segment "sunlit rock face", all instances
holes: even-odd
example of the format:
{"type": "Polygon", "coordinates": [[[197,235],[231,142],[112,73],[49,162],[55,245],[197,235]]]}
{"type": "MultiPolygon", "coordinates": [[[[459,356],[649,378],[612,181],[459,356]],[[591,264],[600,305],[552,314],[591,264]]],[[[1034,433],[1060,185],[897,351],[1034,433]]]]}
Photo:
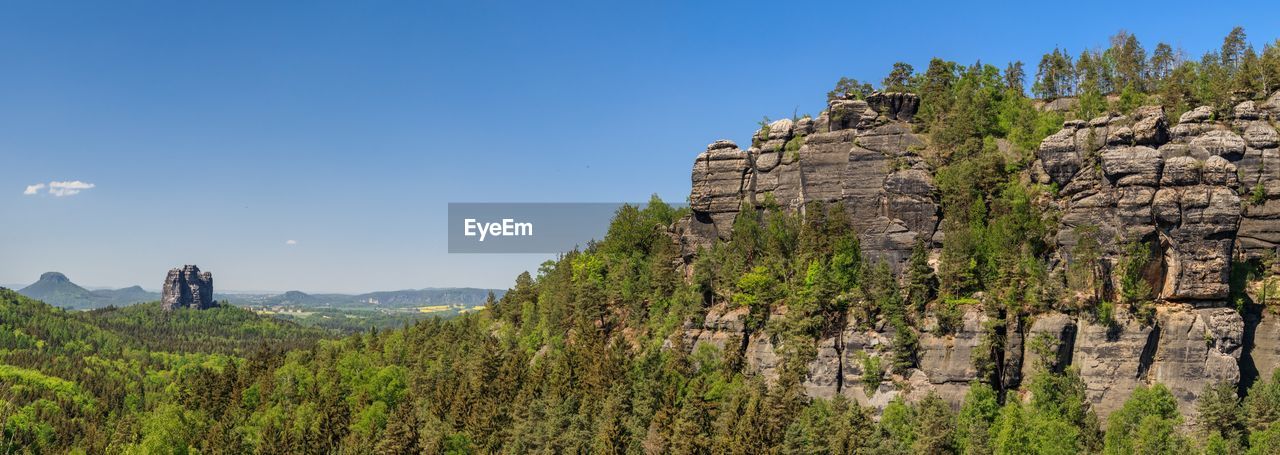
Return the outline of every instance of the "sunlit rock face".
{"type": "Polygon", "coordinates": [[[169,310],[180,308],[205,309],[214,306],[213,295],[213,280],[210,272],[201,272],[196,265],[186,265],[181,268],[171,269],[168,273],[162,288],[162,305],[164,309],[169,310]]]}
{"type": "Polygon", "coordinates": [[[832,99],[828,110],[815,119],[777,120],[755,134],[752,146],[744,150],[731,141],[716,141],[695,159],[692,175],[691,214],[677,226],[684,254],[690,259],[700,248],[709,247],[715,240],[731,238],[733,222],[744,205],[759,206],[770,198],[784,208],[797,209],[813,202],[842,204],[861,235],[864,253],[897,265],[906,259],[917,239],[931,240],[938,228],[939,214],[932,174],[917,153],[924,145],[923,139],[912,132],[910,123],[920,102],[917,95],[902,93],[875,93],[866,100],[832,99]]]}
{"type": "MultiPolygon", "coordinates": [[[[1150,246],[1152,260],[1143,273],[1157,301],[1150,317],[1137,317],[1126,306],[1117,304],[1113,320],[1102,321],[1090,313],[1047,312],[1009,320],[995,332],[982,305],[966,306],[954,333],[938,334],[932,313],[921,324],[915,366],[903,372],[891,369],[894,329],[883,321],[856,321],[848,314],[819,340],[803,386],[812,397],[844,396],[878,409],[899,395],[914,401],[932,392],[957,405],[973,380],[987,381],[998,390],[1016,393],[1038,368],[1079,371],[1092,406],[1104,419],[1138,386],[1162,383],[1171,388],[1183,413],[1194,415],[1194,401],[1208,383],[1246,384],[1280,366],[1280,324],[1272,314],[1238,312],[1229,281],[1233,262],[1269,257],[1280,248],[1280,137],[1275,126],[1280,117],[1280,92],[1264,102],[1244,102],[1223,114],[1201,106],[1171,120],[1160,106],[1143,106],[1126,115],[1111,113],[1087,120],[1072,120],[1043,140],[1022,177],[1051,188],[1045,201],[1058,223],[1050,267],[1059,272],[1072,263],[1071,251],[1084,234],[1092,236],[1101,249],[1102,297],[1114,302],[1121,282],[1117,268],[1127,248],[1136,243],[1150,246]],[[882,382],[868,385],[864,367],[878,362],[882,369],[882,382]],[[980,355],[996,371],[984,376],[974,365],[980,355]],[[995,347],[985,341],[995,335],[1001,340],[995,347]]],[[[915,133],[912,122],[920,100],[911,94],[885,93],[858,99],[837,97],[819,117],[776,121],[758,131],[745,149],[730,141],[716,141],[696,158],[692,175],[691,214],[674,227],[688,265],[700,249],[733,237],[732,225],[743,209],[758,209],[769,203],[797,212],[818,203],[840,205],[859,234],[864,255],[901,268],[919,240],[936,252],[945,241],[939,229],[942,219],[933,170],[923,158],[927,139],[915,133]]],[[[749,334],[739,321],[744,314],[723,303],[686,329],[688,341],[741,351],[747,371],[774,381],[785,348],[763,328],[749,334]]]]}

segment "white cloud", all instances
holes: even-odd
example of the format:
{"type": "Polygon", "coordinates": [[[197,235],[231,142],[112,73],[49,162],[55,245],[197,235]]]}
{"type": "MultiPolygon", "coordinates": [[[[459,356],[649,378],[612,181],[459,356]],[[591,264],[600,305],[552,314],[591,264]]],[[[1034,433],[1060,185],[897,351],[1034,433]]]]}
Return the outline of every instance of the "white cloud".
{"type": "Polygon", "coordinates": [[[290,239],[285,242],[286,245],[291,245],[289,246],[296,245],[297,245],[298,242],[295,240],[290,239]]]}
{"type": "Polygon", "coordinates": [[[71,196],[80,193],[81,191],[94,188],[97,185],[76,180],[77,181],[51,181],[48,185],[48,193],[56,197],[71,196]]]}
{"type": "Polygon", "coordinates": [[[32,185],[28,185],[23,193],[25,195],[35,195],[42,189],[46,186],[44,183],[39,183],[32,185]]]}

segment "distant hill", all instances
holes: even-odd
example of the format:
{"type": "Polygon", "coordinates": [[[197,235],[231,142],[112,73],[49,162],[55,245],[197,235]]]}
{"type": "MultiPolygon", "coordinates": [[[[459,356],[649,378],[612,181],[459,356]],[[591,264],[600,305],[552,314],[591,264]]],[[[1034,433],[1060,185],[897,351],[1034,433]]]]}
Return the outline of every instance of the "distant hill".
{"type": "MultiPolygon", "coordinates": [[[[225,301],[242,306],[261,307],[276,307],[387,310],[401,310],[416,311],[420,308],[444,306],[459,308],[472,308],[482,306],[491,290],[498,299],[504,294],[505,290],[472,288],[426,288],[391,291],[383,291],[352,295],[331,293],[311,294],[295,290],[279,294],[215,294],[215,301],[225,301]]],[[[37,282],[17,290],[20,294],[58,307],[81,310],[102,308],[110,306],[120,307],[160,300],[160,294],[135,286],[119,289],[107,289],[91,290],[76,284],[63,274],[58,272],[43,273],[37,282]]]]}
{"type": "Polygon", "coordinates": [[[43,301],[55,306],[67,306],[94,300],[94,296],[92,292],[72,282],[63,274],[56,272],[46,272],[40,276],[38,281],[19,290],[24,296],[43,301]]]}
{"type": "Polygon", "coordinates": [[[148,291],[137,285],[131,287],[113,290],[101,290],[91,291],[97,296],[102,297],[111,301],[111,305],[119,306],[156,300],[160,298],[160,293],[148,291]]]}
{"type": "Polygon", "coordinates": [[[224,295],[220,296],[235,304],[259,307],[273,307],[278,306],[315,308],[410,309],[437,306],[456,306],[470,308],[484,305],[489,293],[493,292],[496,298],[500,298],[506,291],[495,289],[465,288],[426,288],[394,291],[383,291],[352,295],[348,294],[309,294],[299,291],[289,291],[282,294],[267,296],[250,296],[224,295]]]}
{"type": "Polygon", "coordinates": [[[54,306],[73,309],[93,309],[112,305],[121,306],[160,299],[160,294],[153,292],[149,292],[138,286],[114,290],[89,290],[76,284],[63,274],[58,272],[46,272],[34,283],[19,290],[20,294],[33,299],[39,300],[54,306]]]}

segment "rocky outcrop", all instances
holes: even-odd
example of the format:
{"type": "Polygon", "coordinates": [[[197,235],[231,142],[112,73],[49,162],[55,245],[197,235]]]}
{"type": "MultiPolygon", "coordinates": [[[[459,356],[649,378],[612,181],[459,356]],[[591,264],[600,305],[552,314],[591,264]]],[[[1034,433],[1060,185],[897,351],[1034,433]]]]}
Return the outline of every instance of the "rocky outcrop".
{"type": "MultiPolygon", "coordinates": [[[[1226,299],[1228,289],[1227,282],[1236,233],[1242,221],[1236,163],[1246,150],[1243,138],[1222,126],[1206,124],[1212,112],[1202,108],[1183,114],[1173,133],[1166,131],[1164,115],[1159,107],[1142,107],[1129,116],[1108,115],[1085,122],[1068,122],[1061,131],[1044,140],[1038,152],[1042,183],[1059,185],[1061,192],[1056,207],[1063,214],[1058,237],[1059,250],[1068,264],[1071,260],[1069,254],[1082,232],[1090,232],[1103,247],[1103,269],[1112,270],[1123,256],[1124,245],[1133,242],[1147,242],[1157,246],[1159,259],[1151,271],[1153,287],[1162,299],[1177,301],[1226,299]]],[[[1112,282],[1108,288],[1117,289],[1118,283],[1112,282]]]]}
{"type": "Polygon", "coordinates": [[[850,320],[840,331],[832,336],[819,340],[817,356],[809,365],[809,373],[804,384],[809,394],[818,397],[831,398],[837,395],[843,395],[860,404],[875,409],[882,408],[902,393],[893,381],[895,377],[901,379],[906,372],[894,371],[892,365],[892,341],[894,334],[891,328],[883,324],[872,326],[850,320]]]}
{"type": "Polygon", "coordinates": [[[1280,137],[1273,122],[1280,119],[1280,91],[1270,101],[1278,109],[1264,108],[1271,120],[1257,119],[1238,119],[1234,121],[1242,131],[1242,156],[1235,164],[1237,168],[1240,192],[1248,202],[1244,205],[1238,237],[1239,250],[1247,259],[1259,259],[1280,249],[1280,137]]]}
{"type": "Polygon", "coordinates": [[[1076,108],[1079,103],[1077,98],[1071,97],[1060,97],[1047,102],[1042,102],[1037,105],[1040,110],[1044,111],[1066,113],[1076,108]]]}
{"type": "Polygon", "coordinates": [[[866,100],[836,98],[817,119],[779,120],[756,132],[752,146],[745,151],[731,141],[716,141],[697,157],[692,174],[691,215],[678,223],[677,230],[686,259],[692,258],[699,248],[709,247],[716,239],[729,239],[733,223],[743,207],[758,208],[770,198],[784,208],[798,209],[814,202],[839,203],[861,234],[864,252],[897,265],[905,260],[917,239],[932,239],[938,225],[938,207],[932,175],[916,152],[923,147],[923,139],[912,132],[909,122],[920,104],[916,95],[901,93],[875,93],[866,100]]]}
{"type": "Polygon", "coordinates": [[[1157,308],[1155,319],[1149,324],[1138,320],[1125,309],[1117,310],[1115,321],[1103,322],[1084,316],[1073,323],[1065,322],[1059,314],[1046,319],[1049,336],[1064,346],[1075,345],[1068,358],[1054,360],[1060,365],[1064,360],[1076,366],[1086,387],[1086,395],[1095,411],[1104,417],[1119,407],[1136,387],[1162,383],[1173,392],[1184,415],[1194,415],[1194,402],[1207,384],[1221,382],[1237,383],[1241,377],[1238,362],[1243,349],[1244,321],[1236,311],[1226,308],[1197,308],[1183,304],[1167,304],[1157,308]],[[1079,332],[1069,329],[1060,331],[1059,327],[1065,328],[1079,326],[1079,332]]]}
{"type": "Polygon", "coordinates": [[[1057,372],[1063,371],[1073,360],[1073,353],[1079,328],[1076,317],[1058,312],[1051,312],[1035,316],[1027,326],[1023,335],[1025,347],[1020,377],[1029,378],[1041,368],[1057,372]]]}
{"type": "Polygon", "coordinates": [[[933,323],[926,324],[919,340],[919,377],[928,385],[921,392],[933,391],[950,402],[961,403],[971,383],[979,378],[974,359],[977,350],[981,349],[984,336],[984,325],[988,319],[981,309],[975,306],[966,306],[963,311],[960,325],[954,334],[937,334],[933,323]]]}
{"type": "Polygon", "coordinates": [[[909,93],[884,93],[876,92],[867,97],[867,102],[872,109],[888,118],[901,121],[911,121],[918,109],[919,105],[919,96],[909,93]]]}
{"type": "MultiPolygon", "coordinates": [[[[1060,342],[1075,344],[1070,360],[1079,370],[1095,410],[1105,417],[1137,386],[1159,382],[1171,388],[1183,413],[1194,415],[1193,401],[1208,383],[1240,381],[1245,322],[1227,299],[1230,293],[1229,278],[1233,258],[1275,249],[1270,223],[1254,221],[1265,219],[1269,199],[1252,210],[1240,200],[1251,181],[1261,181],[1262,158],[1251,162],[1249,156],[1262,156],[1252,145],[1271,147],[1270,126],[1260,124],[1258,110],[1250,104],[1240,105],[1231,123],[1214,121],[1214,112],[1205,106],[1184,113],[1168,131],[1159,107],[1143,107],[1130,116],[1108,115],[1085,122],[1067,122],[1062,130],[1044,141],[1037,153],[1042,170],[1039,181],[1062,188],[1055,203],[1062,215],[1057,250],[1063,265],[1071,262],[1070,252],[1082,233],[1091,232],[1102,247],[1102,270],[1116,271],[1127,244],[1141,241],[1153,246],[1156,260],[1143,272],[1161,302],[1152,321],[1137,321],[1129,311],[1117,310],[1115,321],[1103,325],[1086,317],[1077,318],[1078,333],[1055,336],[1060,342]]],[[[1115,301],[1120,287],[1118,273],[1107,273],[1105,298],[1115,301]]],[[[1066,326],[1055,321],[1046,332],[1053,333],[1066,326]]]]}
{"type": "MultiPolygon", "coordinates": [[[[1024,177],[1055,188],[1045,200],[1058,223],[1049,264],[1056,274],[1074,263],[1073,248],[1088,234],[1101,247],[1097,268],[1103,279],[1095,299],[1119,302],[1123,284],[1118,270],[1131,245],[1147,245],[1153,258],[1140,275],[1151,286],[1156,303],[1142,310],[1118,304],[1107,321],[1088,311],[992,316],[980,304],[964,306],[955,333],[938,334],[936,317],[928,314],[919,326],[915,366],[898,372],[892,367],[894,329],[883,321],[855,321],[847,314],[842,327],[815,341],[816,352],[803,385],[812,397],[844,396],[875,409],[900,396],[912,401],[933,392],[958,405],[973,381],[988,381],[1000,391],[1017,391],[1039,369],[1078,371],[1089,401],[1102,418],[1119,407],[1137,386],[1163,383],[1174,393],[1182,412],[1194,418],[1194,402],[1207,384],[1226,382],[1242,385],[1280,366],[1280,317],[1252,308],[1244,317],[1237,311],[1229,281],[1233,261],[1263,258],[1280,251],[1280,136],[1274,123],[1280,114],[1280,92],[1266,102],[1244,102],[1224,114],[1200,106],[1171,121],[1160,106],[1144,106],[1127,115],[1109,114],[1088,120],[1071,120],[1041,143],[1024,177]],[[978,363],[994,369],[979,373],[978,363]]],[[[715,141],[695,160],[690,215],[675,226],[687,264],[699,249],[732,237],[734,220],[771,203],[798,212],[816,205],[840,205],[859,234],[864,254],[900,266],[920,239],[936,249],[941,245],[939,204],[932,171],[919,154],[926,144],[909,124],[920,100],[907,94],[877,93],[865,99],[835,99],[818,118],[776,121],[757,132],[746,151],[729,141],[715,141]]],[[[747,312],[719,303],[709,309],[704,320],[685,328],[686,342],[696,346],[708,344],[740,353],[747,371],[775,381],[784,348],[763,328],[750,333],[741,322],[747,312]]]]}
{"type": "Polygon", "coordinates": [[[1161,383],[1166,385],[1178,400],[1181,413],[1185,415],[1195,415],[1194,402],[1206,385],[1221,382],[1238,383],[1241,377],[1238,362],[1242,352],[1244,324],[1241,315],[1233,309],[1225,308],[1194,309],[1184,305],[1159,307],[1157,314],[1158,342],[1145,380],[1149,383],[1161,383]]]}
{"type": "Polygon", "coordinates": [[[745,318],[748,313],[747,307],[740,307],[732,308],[726,304],[718,304],[707,309],[705,316],[698,320],[686,322],[683,328],[684,344],[695,351],[707,346],[724,352],[743,349],[749,335],[746,331],[745,318]]]}
{"type": "Polygon", "coordinates": [[[1146,383],[1145,379],[1158,339],[1157,329],[1139,322],[1127,311],[1119,309],[1113,322],[1097,321],[1088,316],[1077,319],[1079,329],[1072,353],[1072,364],[1076,366],[1086,387],[1086,396],[1100,416],[1105,416],[1119,407],[1132,391],[1139,385],[1146,383]]]}
{"type": "Polygon", "coordinates": [[[162,288],[162,307],[166,310],[173,310],[179,308],[206,309],[215,306],[213,298],[213,280],[210,272],[201,272],[196,265],[186,265],[181,268],[171,269],[168,273],[162,288]]]}

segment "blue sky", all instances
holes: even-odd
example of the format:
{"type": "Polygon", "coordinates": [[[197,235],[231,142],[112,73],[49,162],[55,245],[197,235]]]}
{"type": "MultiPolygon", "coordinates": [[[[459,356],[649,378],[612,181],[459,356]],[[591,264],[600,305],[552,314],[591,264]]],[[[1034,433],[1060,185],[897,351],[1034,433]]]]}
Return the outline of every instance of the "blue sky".
{"type": "Polygon", "coordinates": [[[707,144],[722,137],[745,142],[761,117],[820,111],[826,90],[842,75],[878,82],[894,61],[903,60],[922,70],[933,55],[965,63],[1025,60],[1031,73],[1040,55],[1060,44],[1073,52],[1102,45],[1120,28],[1136,34],[1148,49],[1164,40],[1196,56],[1217,45],[1233,25],[1243,25],[1256,46],[1280,36],[1274,3],[1237,1],[1229,8],[1198,2],[994,2],[804,2],[793,4],[770,2],[471,2],[154,2],[9,2],[0,16],[0,236],[0,283],[29,283],[46,270],[60,270],[82,285],[157,287],[168,268],[192,262],[214,272],[219,289],[254,290],[358,291],[445,286],[508,287],[515,275],[549,258],[536,255],[448,255],[444,227],[447,202],[641,202],[654,192],[670,202],[687,199],[691,161],[707,144]],[[78,181],[94,185],[74,195],[24,194],[28,185],[78,181]]]}

